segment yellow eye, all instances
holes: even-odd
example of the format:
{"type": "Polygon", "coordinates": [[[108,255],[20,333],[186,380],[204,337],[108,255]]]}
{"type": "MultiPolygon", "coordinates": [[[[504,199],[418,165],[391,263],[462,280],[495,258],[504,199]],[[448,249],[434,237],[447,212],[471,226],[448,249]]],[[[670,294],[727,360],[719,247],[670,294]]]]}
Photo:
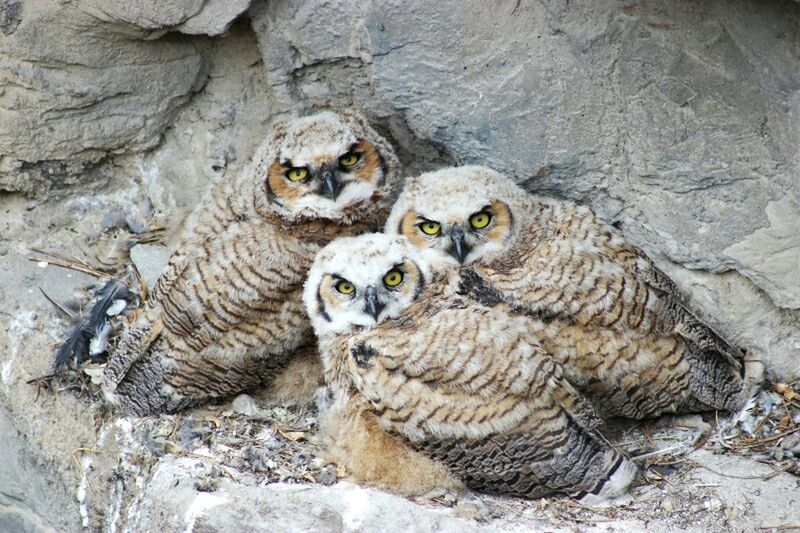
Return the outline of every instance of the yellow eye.
{"type": "Polygon", "coordinates": [[[385,285],[391,288],[396,287],[404,280],[404,275],[401,271],[393,269],[386,274],[383,279],[385,285]]]}
{"type": "Polygon", "coordinates": [[[342,281],[337,282],[335,286],[336,290],[341,293],[347,295],[354,293],[355,289],[353,284],[345,280],[340,280],[342,281]]]}
{"type": "Polygon", "coordinates": [[[472,227],[476,229],[482,229],[488,226],[491,221],[492,216],[489,212],[485,211],[481,211],[470,216],[469,221],[472,227]]]}
{"type": "Polygon", "coordinates": [[[286,175],[289,180],[293,182],[298,182],[304,180],[308,177],[308,169],[301,167],[296,167],[289,169],[286,175]]]}
{"type": "Polygon", "coordinates": [[[339,158],[339,163],[341,167],[348,168],[354,166],[360,159],[359,154],[350,152],[344,155],[339,158]]]}
{"type": "Polygon", "coordinates": [[[440,223],[432,221],[423,221],[422,223],[418,224],[418,226],[422,232],[428,235],[435,235],[439,233],[441,229],[440,223]]]}

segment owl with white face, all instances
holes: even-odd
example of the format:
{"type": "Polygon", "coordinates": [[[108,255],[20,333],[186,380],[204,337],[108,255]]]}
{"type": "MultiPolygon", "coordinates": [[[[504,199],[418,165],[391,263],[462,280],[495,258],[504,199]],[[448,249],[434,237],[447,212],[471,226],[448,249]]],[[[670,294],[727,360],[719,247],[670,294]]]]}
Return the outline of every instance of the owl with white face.
{"type": "Polygon", "coordinates": [[[637,248],[627,243],[616,229],[597,218],[587,207],[525,192],[510,179],[482,166],[443,169],[408,180],[385,225],[385,232],[407,237],[436,272],[459,272],[462,293],[488,306],[504,305],[517,315],[529,317],[529,329],[549,353],[563,365],[571,381],[594,402],[601,417],[647,418],[665,414],[717,409],[735,411],[742,403],[741,353],[696,317],[682,301],[675,285],[637,248]]]}
{"type": "Polygon", "coordinates": [[[335,435],[336,443],[332,458],[345,465],[355,478],[404,492],[404,487],[447,481],[447,475],[476,490],[533,498],[553,494],[568,494],[590,503],[622,494],[636,474],[636,468],[595,433],[596,417],[586,400],[564,379],[562,367],[547,354],[528,330],[528,320],[456,295],[458,278],[446,275],[432,276],[422,254],[404,237],[368,234],[357,237],[339,238],[321,250],[310,269],[303,298],[318,340],[325,378],[334,399],[328,411],[322,415],[323,432],[335,435]]]}
{"type": "MultiPolygon", "coordinates": [[[[323,112],[277,125],[245,171],[237,176],[224,176],[190,216],[186,232],[155,287],[143,312],[124,330],[104,372],[106,394],[126,411],[139,415],[174,411],[270,382],[296,355],[315,351],[313,332],[302,303],[302,285],[316,252],[333,238],[374,230],[384,222],[399,185],[400,166],[391,146],[356,112],[323,112]]],[[[318,375],[309,375],[308,380],[317,383],[318,375]]]]}

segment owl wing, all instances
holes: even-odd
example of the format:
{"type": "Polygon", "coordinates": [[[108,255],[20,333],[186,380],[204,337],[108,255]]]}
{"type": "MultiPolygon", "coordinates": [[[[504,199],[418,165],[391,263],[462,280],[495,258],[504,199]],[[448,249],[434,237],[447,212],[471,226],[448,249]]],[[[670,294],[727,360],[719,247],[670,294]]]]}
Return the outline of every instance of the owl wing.
{"type": "Polygon", "coordinates": [[[124,379],[132,364],[149,353],[156,338],[160,339],[164,355],[187,362],[224,357],[243,359],[258,354],[265,355],[292,350],[307,339],[310,329],[300,297],[310,252],[289,238],[279,235],[273,226],[245,220],[231,222],[218,233],[202,241],[201,251],[186,251],[181,265],[168,270],[170,278],[140,318],[125,331],[105,371],[106,380],[115,385],[124,379]]]}
{"type": "Polygon", "coordinates": [[[439,394],[454,398],[458,397],[477,408],[485,409],[509,402],[519,402],[515,412],[528,411],[540,398],[551,397],[573,417],[591,428],[599,422],[591,406],[565,379],[560,365],[548,355],[528,331],[527,320],[509,315],[500,308],[489,308],[461,298],[454,298],[448,302],[433,302],[423,294],[401,319],[388,321],[370,331],[355,336],[347,343],[358,372],[371,369],[423,385],[439,394]]]}
{"type": "Polygon", "coordinates": [[[698,318],[685,303],[677,287],[668,276],[655,266],[649,258],[639,249],[631,246],[637,255],[637,266],[635,275],[646,284],[648,290],[656,295],[658,303],[654,308],[653,312],[662,330],[675,333],[701,351],[719,356],[736,369],[740,369],[744,360],[744,355],[739,349],[728,342],[708,325],[698,318]]]}
{"type": "Polygon", "coordinates": [[[503,300],[523,312],[544,316],[563,317],[583,325],[594,325],[641,337],[653,334],[678,335],[738,368],[743,357],[740,351],[728,343],[694,315],[682,301],[676,286],[642,251],[626,242],[616,230],[599,219],[587,209],[575,208],[571,210],[566,204],[558,217],[551,222],[552,228],[545,228],[545,236],[522,242],[506,256],[491,263],[465,269],[462,289],[478,300],[491,305],[503,300]]]}
{"type": "Polygon", "coordinates": [[[181,276],[188,265],[197,260],[208,257],[209,250],[204,244],[224,233],[229,224],[240,216],[241,209],[230,201],[236,194],[231,183],[227,180],[223,180],[219,183],[214,185],[203,202],[192,212],[186,223],[187,232],[183,236],[170,257],[164,271],[162,272],[149,296],[149,302],[154,303],[159,302],[181,276]]]}
{"type": "Polygon", "coordinates": [[[348,341],[351,372],[356,387],[368,401],[390,431],[403,435],[416,447],[443,463],[475,489],[533,497],[555,492],[575,494],[608,492],[620,478],[608,483],[619,470],[629,483],[635,470],[593,430],[598,423],[592,407],[564,378],[561,366],[548,356],[526,332],[525,320],[457,298],[446,306],[413,305],[402,319],[385,322],[373,330],[355,336],[348,341]]]}

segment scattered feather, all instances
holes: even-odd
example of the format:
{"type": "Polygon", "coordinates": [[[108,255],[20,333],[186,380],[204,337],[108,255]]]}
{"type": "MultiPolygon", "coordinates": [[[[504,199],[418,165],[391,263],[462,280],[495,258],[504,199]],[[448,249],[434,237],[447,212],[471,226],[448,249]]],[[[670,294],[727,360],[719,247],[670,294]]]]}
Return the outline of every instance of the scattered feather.
{"type": "Polygon", "coordinates": [[[126,308],[128,304],[128,301],[124,299],[118,299],[113,301],[113,302],[106,312],[107,315],[111,317],[116,316],[122,313],[126,308]]]}
{"type": "MultiPolygon", "coordinates": [[[[87,315],[75,314],[73,317],[76,322],[66,331],[67,341],[59,347],[56,353],[53,368],[54,372],[59,372],[69,368],[73,363],[76,368],[80,368],[82,362],[89,360],[96,362],[103,362],[107,353],[110,339],[115,330],[112,320],[116,317],[121,316],[132,308],[139,305],[139,296],[130,290],[124,282],[116,279],[111,279],[102,286],[93,296],[93,301],[87,315]]],[[[67,313],[66,308],[53,303],[60,311],[67,313]]]]}
{"type": "Polygon", "coordinates": [[[60,304],[47,294],[43,289],[39,288],[39,289],[42,294],[59,312],[63,317],[72,320],[76,320],[76,313],[72,310],[65,306],[60,304]]]}
{"type": "Polygon", "coordinates": [[[108,351],[109,341],[109,337],[113,330],[112,324],[106,322],[105,324],[99,325],[89,343],[89,347],[88,354],[94,359],[104,354],[108,351]]]}
{"type": "Polygon", "coordinates": [[[91,337],[91,332],[84,330],[83,326],[85,321],[83,321],[70,327],[66,333],[67,337],[67,341],[58,348],[55,355],[55,359],[53,367],[53,371],[57,373],[69,367],[74,360],[79,367],[81,354],[85,353],[91,337]]]}

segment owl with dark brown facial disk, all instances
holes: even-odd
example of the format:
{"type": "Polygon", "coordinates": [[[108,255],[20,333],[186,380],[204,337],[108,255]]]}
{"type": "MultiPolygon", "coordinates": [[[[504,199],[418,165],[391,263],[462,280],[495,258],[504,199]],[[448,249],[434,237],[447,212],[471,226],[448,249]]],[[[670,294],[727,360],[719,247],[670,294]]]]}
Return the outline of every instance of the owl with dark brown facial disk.
{"type": "Polygon", "coordinates": [[[642,251],[626,242],[615,228],[603,222],[591,210],[573,203],[527,193],[509,179],[483,166],[443,169],[408,180],[385,226],[386,233],[404,235],[417,246],[435,271],[459,271],[463,293],[486,305],[504,305],[517,315],[529,317],[529,327],[549,354],[562,364],[570,381],[592,400],[601,416],[640,418],[716,409],[734,411],[743,404],[742,353],[697,318],[683,302],[675,285],[642,251]]]}
{"type": "MultiPolygon", "coordinates": [[[[314,337],[301,300],[303,280],[317,251],[336,236],[358,234],[380,227],[384,223],[400,181],[400,165],[391,146],[356,112],[323,112],[277,125],[270,137],[260,148],[249,167],[241,175],[223,177],[190,216],[186,232],[156,284],[143,312],[123,331],[105,369],[103,378],[105,395],[125,411],[138,415],[175,411],[269,383],[296,355],[316,350],[314,337]]],[[[318,373],[307,377],[316,386],[318,373]]]]}
{"type": "Polygon", "coordinates": [[[317,337],[326,382],[334,398],[320,416],[323,438],[328,437],[331,458],[344,465],[356,479],[408,494],[410,488],[453,488],[456,480],[475,490],[531,498],[553,495],[569,495],[591,504],[621,496],[638,473],[636,467],[612,447],[594,430],[598,422],[591,406],[565,379],[562,366],[541,347],[524,317],[510,315],[502,306],[488,307],[457,294],[458,278],[447,273],[432,277],[421,253],[404,237],[370,234],[336,240],[320,251],[309,272],[303,297],[317,337]]]}

